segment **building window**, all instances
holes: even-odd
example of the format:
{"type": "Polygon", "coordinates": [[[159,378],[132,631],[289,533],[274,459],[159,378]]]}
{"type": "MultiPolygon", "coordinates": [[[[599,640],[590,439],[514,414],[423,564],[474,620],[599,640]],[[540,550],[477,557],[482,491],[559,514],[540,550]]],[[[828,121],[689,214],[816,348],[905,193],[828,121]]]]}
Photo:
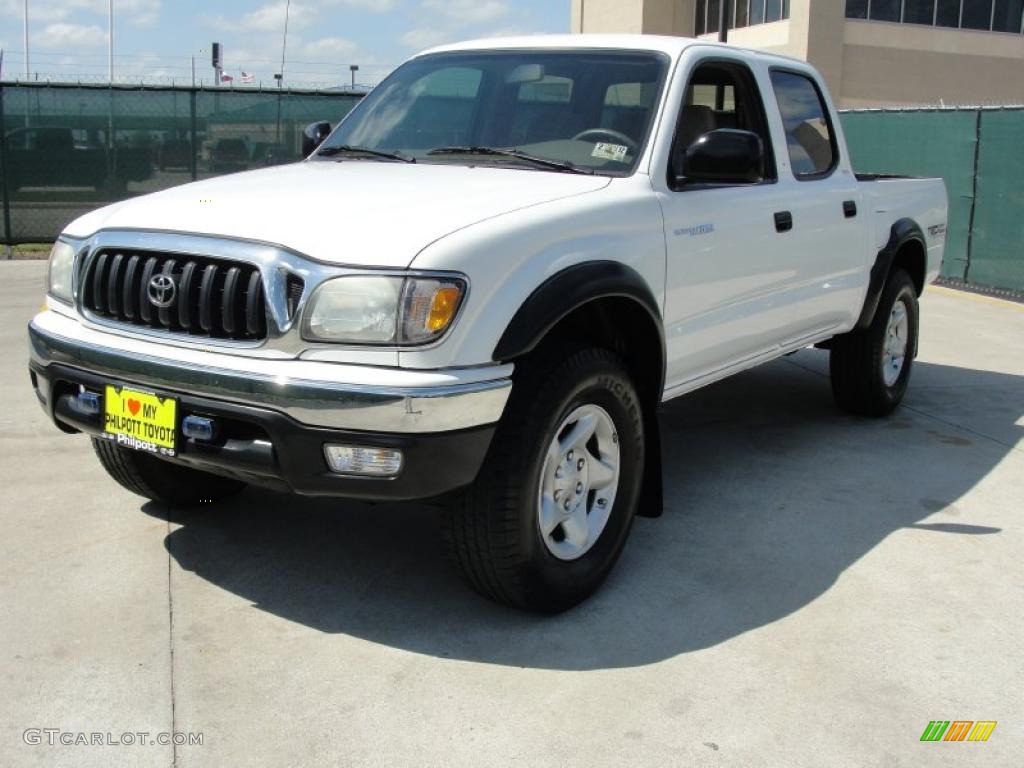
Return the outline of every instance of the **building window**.
{"type": "Polygon", "coordinates": [[[871,0],[869,8],[869,17],[873,20],[895,22],[901,21],[901,0],[871,0]]]}
{"type": "Polygon", "coordinates": [[[1024,0],[995,0],[993,16],[993,31],[1021,33],[1024,23],[1024,0]]]}
{"type": "Polygon", "coordinates": [[[870,19],[876,21],[898,22],[923,25],[1020,34],[1024,29],[1024,0],[846,0],[846,17],[852,19],[870,19]]]}
{"type": "Polygon", "coordinates": [[[957,28],[959,27],[961,0],[938,0],[936,23],[937,26],[957,28]]]}
{"type": "Polygon", "coordinates": [[[846,11],[846,17],[856,19],[868,19],[868,0],[847,0],[846,11]]]}
{"type": "Polygon", "coordinates": [[[931,25],[934,23],[935,13],[935,0],[905,0],[903,12],[903,19],[904,23],[931,25]]]}
{"type": "Polygon", "coordinates": [[[717,33],[720,19],[721,3],[726,2],[729,15],[729,28],[738,28],[788,19],[790,15],[789,0],[696,0],[695,35],[717,33]]]}
{"type": "Polygon", "coordinates": [[[961,16],[961,27],[966,29],[985,30],[991,30],[992,4],[992,0],[975,0],[974,2],[964,3],[961,16]]]}

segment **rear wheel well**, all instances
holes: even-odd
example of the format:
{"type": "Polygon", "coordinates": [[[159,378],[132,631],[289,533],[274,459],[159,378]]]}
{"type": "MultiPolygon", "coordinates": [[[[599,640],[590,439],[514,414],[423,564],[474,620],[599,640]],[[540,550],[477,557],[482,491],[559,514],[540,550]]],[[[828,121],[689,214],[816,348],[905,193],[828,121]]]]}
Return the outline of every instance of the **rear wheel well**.
{"type": "Polygon", "coordinates": [[[901,245],[892,261],[886,283],[897,270],[902,269],[908,273],[914,284],[918,297],[923,293],[925,283],[926,265],[926,256],[923,244],[918,239],[910,239],[901,245]]]}

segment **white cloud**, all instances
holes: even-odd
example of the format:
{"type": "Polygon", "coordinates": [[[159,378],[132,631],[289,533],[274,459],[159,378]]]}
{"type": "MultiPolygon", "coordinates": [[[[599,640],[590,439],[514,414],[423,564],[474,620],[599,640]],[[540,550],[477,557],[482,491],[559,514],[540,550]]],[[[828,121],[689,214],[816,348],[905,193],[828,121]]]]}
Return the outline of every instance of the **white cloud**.
{"type": "MultiPolygon", "coordinates": [[[[40,6],[30,4],[29,11],[30,21],[54,21],[64,19],[74,9],[66,4],[48,4],[40,6]]],[[[0,0],[0,15],[22,18],[24,9],[24,0],[0,0]]]]}
{"type": "Polygon", "coordinates": [[[524,28],[518,27],[505,27],[481,32],[477,37],[486,38],[495,38],[516,37],[545,34],[541,32],[534,32],[524,28]]]}
{"type": "MultiPolygon", "coordinates": [[[[108,0],[60,0],[60,2],[29,2],[29,22],[58,22],[67,19],[71,14],[79,11],[106,16],[108,12],[108,0]]],[[[147,26],[155,23],[159,16],[163,0],[118,0],[115,4],[115,28],[119,21],[124,20],[135,26],[147,26]]],[[[0,14],[21,18],[24,10],[23,0],[0,0],[0,14]]]]}
{"type": "Polygon", "coordinates": [[[505,19],[510,13],[510,5],[504,0],[422,0],[421,9],[430,21],[406,32],[400,38],[400,42],[408,48],[419,50],[467,38],[510,36],[519,34],[520,30],[511,27],[497,28],[494,23],[505,19]]]}
{"type": "Polygon", "coordinates": [[[428,10],[439,13],[451,21],[462,25],[488,23],[506,16],[509,11],[508,5],[502,0],[424,0],[423,7],[428,10]]]}
{"type": "Polygon", "coordinates": [[[155,25],[159,20],[161,8],[161,0],[120,0],[115,5],[115,13],[120,14],[127,12],[129,16],[129,21],[132,25],[140,27],[147,27],[155,25]]]}
{"type": "Polygon", "coordinates": [[[421,50],[430,48],[457,40],[459,36],[455,30],[449,29],[427,28],[417,28],[408,31],[401,36],[400,41],[410,49],[421,50]]]}
{"type": "Polygon", "coordinates": [[[47,25],[41,34],[37,33],[33,40],[34,44],[42,48],[59,49],[69,47],[88,47],[105,45],[107,41],[107,31],[96,25],[85,25],[60,22],[47,25]]]}
{"type": "Polygon", "coordinates": [[[390,11],[395,8],[395,0],[323,0],[324,4],[336,6],[343,6],[367,10],[376,13],[382,13],[390,11]]]}
{"type": "MultiPolygon", "coordinates": [[[[294,3],[287,9],[287,2],[281,1],[269,4],[243,15],[240,22],[243,27],[250,30],[275,32],[283,30],[286,12],[288,9],[288,16],[289,28],[298,28],[311,22],[317,11],[308,6],[294,3]]],[[[233,25],[237,26],[238,22],[233,25]]]]}
{"type": "Polygon", "coordinates": [[[358,51],[358,44],[351,40],[340,37],[327,37],[301,44],[298,49],[302,57],[320,57],[327,60],[333,60],[339,57],[350,57],[358,51]]]}

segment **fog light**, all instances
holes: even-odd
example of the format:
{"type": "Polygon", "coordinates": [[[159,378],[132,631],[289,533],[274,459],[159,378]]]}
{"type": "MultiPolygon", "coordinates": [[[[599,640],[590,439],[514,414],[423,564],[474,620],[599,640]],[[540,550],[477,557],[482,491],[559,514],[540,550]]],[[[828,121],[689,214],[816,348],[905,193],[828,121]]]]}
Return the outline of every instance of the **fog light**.
{"type": "Polygon", "coordinates": [[[78,410],[83,413],[89,415],[98,415],[100,411],[100,398],[98,394],[83,390],[77,396],[77,402],[78,410]]]}
{"type": "Polygon", "coordinates": [[[213,420],[208,418],[191,415],[183,419],[182,424],[182,433],[187,437],[200,441],[210,441],[214,438],[216,431],[216,424],[213,420]]]}
{"type": "Polygon", "coordinates": [[[397,449],[347,445],[327,444],[323,447],[327,462],[333,472],[343,474],[385,477],[393,477],[399,474],[403,461],[402,452],[397,449]]]}

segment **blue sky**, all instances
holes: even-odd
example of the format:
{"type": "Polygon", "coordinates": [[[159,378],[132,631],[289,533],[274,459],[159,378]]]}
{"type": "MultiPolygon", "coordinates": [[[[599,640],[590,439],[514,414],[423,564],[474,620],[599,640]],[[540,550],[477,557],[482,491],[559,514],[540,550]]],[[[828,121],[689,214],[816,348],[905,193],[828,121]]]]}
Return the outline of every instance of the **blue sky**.
{"type": "MultiPolygon", "coordinates": [[[[348,82],[350,64],[360,64],[359,81],[372,84],[415,51],[443,42],[491,35],[568,32],[570,0],[292,0],[285,72],[286,82],[297,85],[348,82]]],[[[115,0],[115,77],[148,82],[190,81],[190,56],[196,55],[197,77],[211,81],[209,42],[224,43],[226,70],[237,77],[243,69],[268,84],[280,65],[285,0],[115,0]]],[[[31,72],[54,80],[58,74],[89,80],[107,78],[107,0],[29,0],[31,72]]],[[[24,64],[22,37],[22,0],[0,0],[0,47],[4,48],[3,77],[23,76],[24,64]]]]}

